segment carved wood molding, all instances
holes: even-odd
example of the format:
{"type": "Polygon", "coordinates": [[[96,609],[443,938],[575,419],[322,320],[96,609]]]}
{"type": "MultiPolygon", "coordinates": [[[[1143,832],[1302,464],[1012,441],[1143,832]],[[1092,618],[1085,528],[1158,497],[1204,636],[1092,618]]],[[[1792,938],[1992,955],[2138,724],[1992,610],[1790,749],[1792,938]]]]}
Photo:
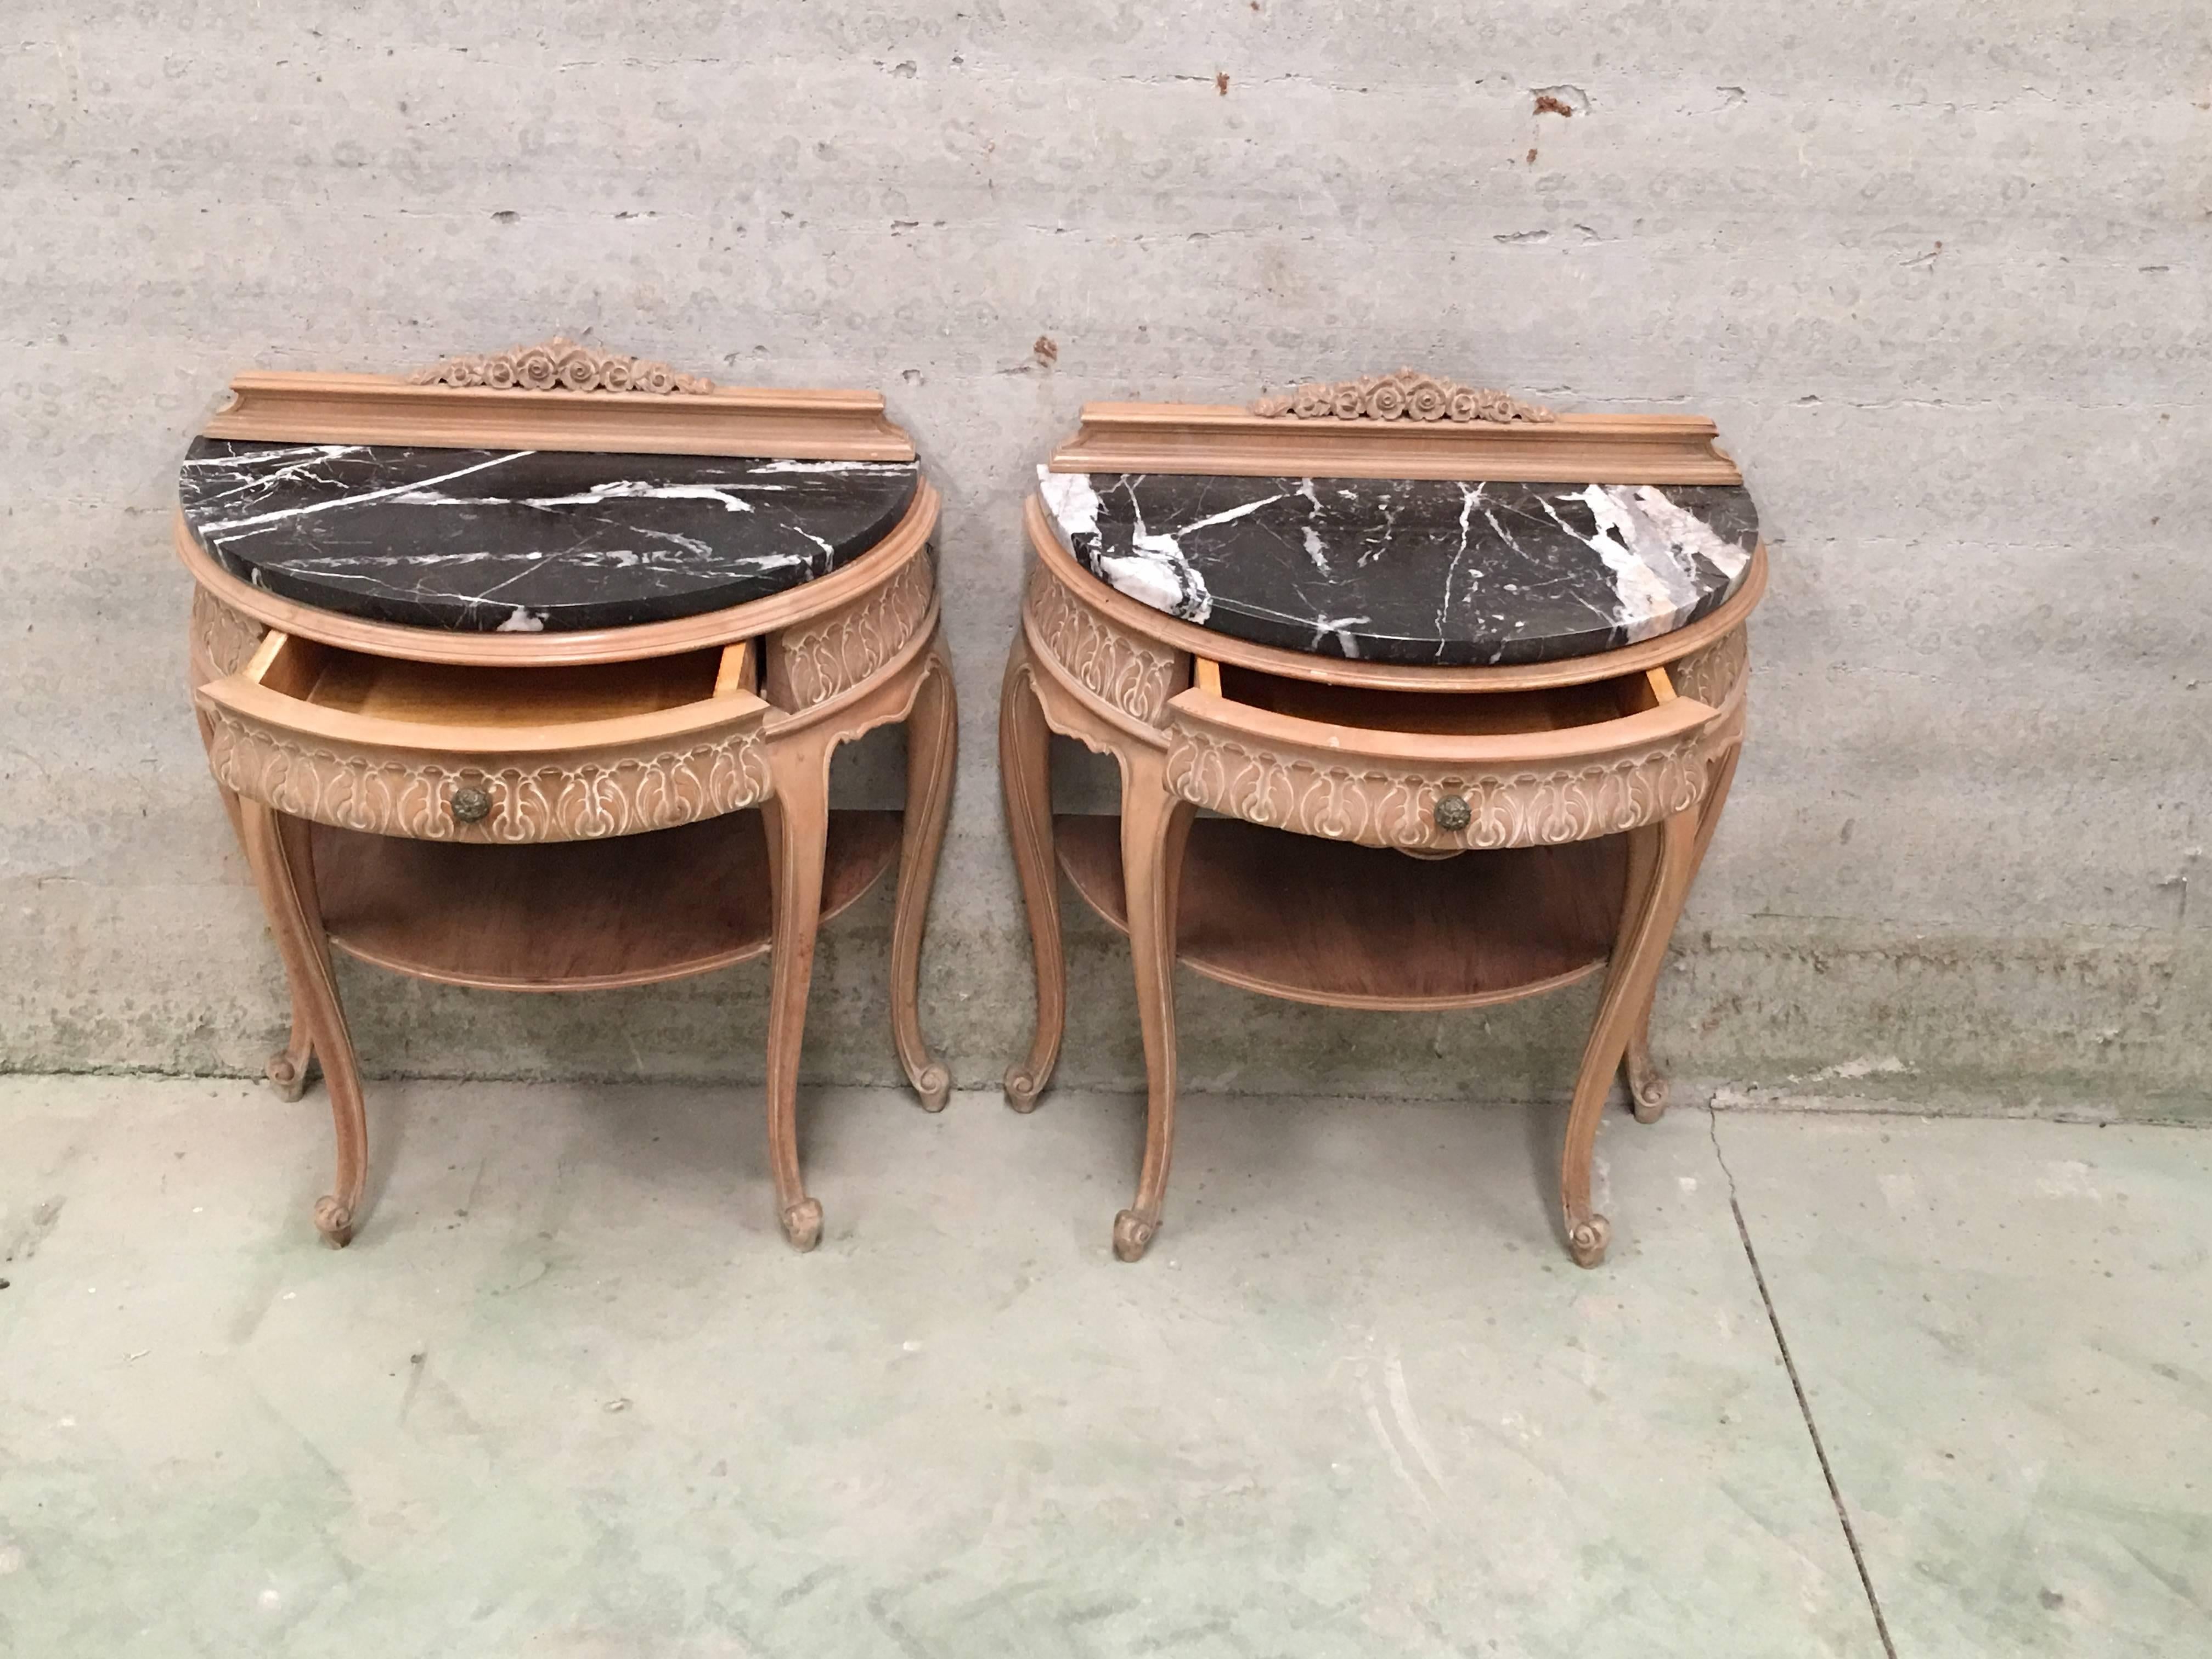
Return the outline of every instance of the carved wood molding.
{"type": "Polygon", "coordinates": [[[1549,408],[1521,400],[1501,390],[1469,387],[1443,378],[1425,374],[1407,367],[1390,374],[1370,375],[1334,382],[1303,382],[1291,393],[1261,397],[1249,405],[1252,413],[1264,418],[1317,419],[1510,423],[1552,423],[1559,418],[1549,408]]]}
{"type": "Polygon", "coordinates": [[[1668,668],[1670,678],[1677,694],[1720,708],[1742,679],[1748,667],[1747,629],[1741,625],[1711,644],[1678,660],[1668,668]]]}
{"type": "Polygon", "coordinates": [[[913,636],[928,612],[936,590],[933,551],[926,546],[874,591],[836,610],[785,629],[769,640],[765,665],[769,701],[790,712],[804,709],[844,693],[878,673],[913,636]]]}
{"type": "MultiPolygon", "coordinates": [[[[462,368],[462,382],[413,383],[400,376],[259,371],[234,376],[228,401],[201,428],[206,437],[229,440],[836,460],[914,461],[916,453],[906,434],[885,417],[884,398],[875,392],[716,386],[685,378],[658,395],[611,395],[612,386],[579,391],[558,381],[539,391],[468,381],[462,368]]],[[[646,379],[655,382],[665,365],[644,365],[646,379]]],[[[537,359],[526,352],[527,371],[537,376],[537,359]]]]}
{"type": "Polygon", "coordinates": [[[188,637],[188,653],[195,687],[210,679],[232,674],[245,665],[268,630],[265,625],[221,603],[204,590],[195,586],[191,599],[188,637]]]}
{"type": "Polygon", "coordinates": [[[1077,433],[1053,453],[1048,468],[1059,472],[1407,478],[1614,483],[1737,485],[1741,473],[1715,442],[1718,428],[1705,416],[1651,414],[1565,415],[1546,420],[1361,418],[1291,419],[1264,416],[1241,406],[1101,402],[1085,405],[1077,433]]]}
{"type": "Polygon", "coordinates": [[[1188,657],[1116,623],[1077,598],[1046,568],[1032,567],[1025,606],[1034,640],[1087,691],[1123,714],[1155,728],[1166,723],[1168,701],[1188,683],[1188,657]]]}
{"type": "Polygon", "coordinates": [[[239,794],[292,816],[358,831],[435,841],[505,843],[592,839],[641,833],[713,817],[757,804],[772,792],[771,775],[759,730],[753,725],[684,747],[631,753],[617,751],[471,763],[454,757],[316,745],[243,719],[203,695],[196,699],[205,725],[210,766],[219,781],[239,794]],[[454,817],[454,792],[475,789],[489,797],[489,810],[478,822],[464,823],[454,817]]]}
{"type": "Polygon", "coordinates": [[[664,362],[595,349],[556,335],[545,343],[496,354],[450,356],[409,377],[410,384],[489,388],[500,391],[583,392],[663,396],[676,392],[705,394],[715,390],[711,380],[678,372],[664,362]]]}
{"type": "Polygon", "coordinates": [[[1182,799],[1254,823],[1322,838],[1404,850],[1490,849],[1562,843],[1632,830],[1695,805],[1708,787],[1707,758],[1724,742],[1727,721],[1717,721],[1663,744],[1576,763],[1489,771],[1374,763],[1176,726],[1170,730],[1166,764],[1167,786],[1182,799]],[[1438,828],[1436,807],[1446,797],[1458,797],[1468,808],[1466,824],[1455,831],[1438,828]]]}

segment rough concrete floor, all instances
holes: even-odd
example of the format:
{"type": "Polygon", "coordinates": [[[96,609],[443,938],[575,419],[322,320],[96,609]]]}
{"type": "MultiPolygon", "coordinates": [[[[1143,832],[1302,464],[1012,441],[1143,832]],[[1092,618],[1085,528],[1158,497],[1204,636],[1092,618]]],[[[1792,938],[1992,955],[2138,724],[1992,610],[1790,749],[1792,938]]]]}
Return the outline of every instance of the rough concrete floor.
{"type": "Polygon", "coordinates": [[[797,1258],[774,1231],[754,1091],[412,1084],[376,1087],[374,1208],[351,1250],[324,1249],[308,1220],[329,1158],[320,1091],[295,1108],[236,1082],[0,1079],[0,1650],[27,1656],[310,1655],[814,1656],[1793,1656],[1883,1652],[1869,1588],[1902,1656],[2212,1652],[2212,1133],[1680,1110],[1651,1130],[1616,1116],[1601,1141],[1614,1258],[1595,1273],[1566,1262],[1547,1201],[1555,1115],[1519,1108],[1205,1097],[1187,1102],[1170,1221],[1146,1263],[1116,1265],[1106,1242],[1134,1164],[1136,1103],[1061,1093],[1027,1120],[975,1093],[932,1119],[892,1093],[823,1092],[808,1102],[809,1176],[829,1215],[819,1254],[797,1258]]]}

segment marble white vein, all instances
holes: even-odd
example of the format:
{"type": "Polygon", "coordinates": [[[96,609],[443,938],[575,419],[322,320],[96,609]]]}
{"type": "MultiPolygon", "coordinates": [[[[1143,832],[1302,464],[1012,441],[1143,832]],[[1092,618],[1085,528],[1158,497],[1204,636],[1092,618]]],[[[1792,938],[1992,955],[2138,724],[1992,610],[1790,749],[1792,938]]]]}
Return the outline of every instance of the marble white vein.
{"type": "Polygon", "coordinates": [[[1039,489],[1060,543],[1095,575],[1153,608],[1261,643],[1342,656],[1437,664],[1534,661],[1605,649],[1681,627],[1727,599],[1747,573],[1758,530],[1755,510],[1741,489],[1430,481],[1055,474],[1040,468],[1039,489]]]}
{"type": "Polygon", "coordinates": [[[1041,464],[1037,468],[1039,491],[1066,544],[1075,535],[1097,535],[1101,501],[1087,474],[1054,473],[1041,464]]]}
{"type": "Polygon", "coordinates": [[[726,511],[752,513],[755,505],[726,488],[702,485],[654,484],[644,480],[618,479],[566,495],[539,496],[456,496],[425,488],[413,490],[395,498],[402,504],[414,506],[519,506],[542,510],[573,506],[592,506],[618,500],[712,501],[726,511]]]}
{"type": "Polygon", "coordinates": [[[179,503],[187,526],[214,557],[241,579],[306,603],[403,625],[482,630],[604,628],[689,615],[759,599],[834,570],[878,543],[903,515],[920,483],[913,463],[768,461],[755,459],[342,445],[282,445],[201,439],[179,470],[179,503]]]}
{"type": "MultiPolygon", "coordinates": [[[[487,471],[535,453],[526,451],[496,456],[427,481],[425,484],[400,484],[357,494],[328,498],[239,519],[215,520],[196,526],[200,533],[211,536],[368,504],[404,495],[434,484],[487,471]]],[[[334,455],[346,451],[332,451],[334,455]]]]}

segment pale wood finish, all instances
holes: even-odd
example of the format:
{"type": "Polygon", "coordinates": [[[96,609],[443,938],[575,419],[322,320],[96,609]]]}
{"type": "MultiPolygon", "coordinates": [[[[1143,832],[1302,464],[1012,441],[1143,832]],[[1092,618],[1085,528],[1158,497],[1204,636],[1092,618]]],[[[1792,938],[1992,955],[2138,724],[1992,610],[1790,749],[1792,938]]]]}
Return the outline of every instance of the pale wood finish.
{"type": "Polygon", "coordinates": [[[615,395],[553,390],[540,392],[419,384],[400,378],[358,374],[258,372],[234,376],[228,401],[202,428],[208,438],[467,448],[714,455],[749,458],[912,461],[916,454],[906,434],[885,418],[884,398],[875,392],[724,387],[704,393],[615,395]]]}
{"type": "Polygon", "coordinates": [[[1020,1113],[1032,1110],[1055,1065],[1065,1025],[1066,982],[1054,848],[1054,834],[1050,798],[1049,739],[1051,732],[1024,631],[1018,631],[1008,657],[1000,703],[1000,757],[1006,813],[1031,938],[1036,990],[1036,1013],[1030,1051],[1005,1073],[1004,1091],[1008,1104],[1020,1113]]]}
{"type": "MultiPolygon", "coordinates": [[[[232,611],[196,586],[192,593],[188,634],[188,690],[211,679],[235,672],[252,660],[266,633],[262,625],[232,611]]],[[[294,1103],[303,1097],[315,1064],[310,1023],[300,996],[295,991],[290,1029],[286,1046],[272,1054],[265,1064],[264,1073],[279,1097],[294,1103]]],[[[217,783],[218,795],[244,853],[246,842],[241,805],[234,792],[217,783]]],[[[211,726],[205,715],[195,710],[204,746],[211,738],[211,726]]]]}
{"type": "Polygon", "coordinates": [[[294,994],[296,1022],[304,1015],[313,1051],[320,1057],[331,1104],[337,1144],[337,1164],[332,1191],[318,1200],[313,1215],[318,1230],[334,1244],[349,1243],[359,1217],[367,1176],[367,1122],[357,1064],[330,965],[327,943],[315,904],[312,854],[298,820],[287,818],[257,799],[240,801],[242,836],[294,994]]]}
{"type": "Polygon", "coordinates": [[[804,1190],[798,1150],[795,1106],[798,1071],[817,940],[828,817],[829,743],[812,738],[778,749],[775,791],[763,805],[771,875],[772,915],[771,975],[765,1092],[771,1170],[781,1225],[792,1247],[807,1252],[819,1243],[823,1207],[804,1190]]]}
{"type": "Polygon", "coordinates": [[[1261,416],[1237,406],[1143,403],[1086,404],[1075,436],[1054,452],[1048,465],[1054,471],[1723,485],[1741,484],[1741,471],[1717,446],[1717,427],[1706,417],[1668,415],[1568,415],[1541,423],[1347,420],[1261,416]]]}
{"type": "Polygon", "coordinates": [[[836,608],[810,616],[768,636],[764,655],[765,696],[776,708],[793,712],[830,701],[872,676],[911,637],[937,599],[933,562],[926,548],[874,588],[836,608]]]}
{"type": "MultiPolygon", "coordinates": [[[[662,714],[722,699],[747,698],[725,706],[753,711],[758,702],[742,682],[744,644],[732,673],[724,673],[723,653],[714,649],[604,665],[496,668],[398,661],[295,640],[286,653],[313,664],[306,687],[291,694],[320,709],[436,729],[428,735],[452,742],[453,734],[475,728],[513,735],[558,730],[553,740],[560,747],[572,746],[574,727],[631,716],[662,714]]],[[[389,727],[376,734],[392,742],[389,727]]]]}
{"type": "MultiPolygon", "coordinates": [[[[1054,672],[1066,674],[1107,709],[1108,717],[1136,736],[1164,723],[1168,701],[1191,682],[1190,655],[1151,637],[1140,617],[1114,617],[1066,583],[1063,572],[1042,562],[1032,568],[1025,594],[1021,628],[1037,640],[1042,660],[1054,664],[1054,672]]],[[[1081,576],[1080,569],[1063,554],[1065,568],[1081,576]]],[[[1145,617],[1158,614],[1139,606],[1145,617]]],[[[1042,512],[1032,501],[1032,512],[1042,512]]]]}
{"type": "MultiPolygon", "coordinates": [[[[1328,1006],[1421,1012],[1486,1006],[1577,982],[1604,967],[1623,902],[1627,836],[1613,836],[1448,860],[1439,867],[1369,848],[1321,842],[1231,818],[1200,817],[1192,827],[1186,852],[1176,946],[1179,961],[1206,978],[1290,1000],[1328,1006]]],[[[1128,932],[1125,875],[1115,818],[1062,815],[1054,823],[1058,862],[1079,896],[1118,930],[1128,932]]]]}
{"type": "Polygon", "coordinates": [[[752,641],[742,641],[722,648],[718,663],[713,696],[722,697],[738,692],[751,692],[756,689],[752,641]]]}
{"type": "Polygon", "coordinates": [[[383,623],[321,611],[254,586],[228,572],[199,544],[179,511],[173,518],[173,548],[198,586],[229,612],[301,637],[374,655],[418,661],[532,667],[614,662],[717,647],[765,635],[838,609],[875,592],[910,561],[925,556],[941,502],[933,487],[924,478],[898,524],[870,551],[828,575],[769,597],[718,611],[627,628],[540,634],[463,633],[383,623]]]}
{"type": "Polygon", "coordinates": [[[544,671],[467,669],[368,659],[272,632],[273,655],[196,692],[218,782],[292,815],[349,829],[433,839],[510,842],[595,838],[671,827],[759,803],[772,785],[763,730],[769,705],[743,690],[714,696],[714,659],[651,659],[641,664],[544,671]],[[464,791],[485,796],[489,810],[472,818],[462,808],[464,791]],[[694,696],[673,702],[688,684],[694,696]]]}
{"type": "MultiPolygon", "coordinates": [[[[768,847],[760,811],[743,811],[638,837],[495,848],[420,841],[317,826],[313,834],[319,893],[331,946],[361,961],[430,981],[505,991],[550,993],[640,986],[707,973],[767,953],[772,939],[768,847]]],[[[829,815],[819,920],[826,922],[862,897],[898,860],[902,815],[885,811],[835,811],[829,815]]]]}
{"type": "Polygon", "coordinates": [[[1262,395],[1245,405],[1255,415],[1271,419],[1287,415],[1304,419],[1510,423],[1516,422],[1550,423],[1557,421],[1556,412],[1499,389],[1468,386],[1407,366],[1393,373],[1359,375],[1335,381],[1304,380],[1287,392],[1262,395]]]}
{"type": "MultiPolygon", "coordinates": [[[[398,971],[452,983],[548,991],[635,984],[708,970],[768,950],[772,957],[766,1100],[779,1219],[797,1248],[819,1241],[822,1208],[804,1192],[796,1133],[795,1092],[817,928],[896,860],[899,872],[890,963],[893,1040],[925,1108],[942,1109],[951,1077],[926,1046],[917,993],[928,900],[949,810],[957,720],[950,666],[939,635],[930,549],[939,498],[925,481],[901,524],[876,548],[831,575],[763,601],[678,622],[577,635],[464,635],[362,623],[277,599],[224,573],[177,520],[177,549],[197,581],[190,635],[196,709],[221,794],[240,836],[284,958],[295,1008],[290,1043],[270,1064],[271,1080],[295,1098],[319,1060],[338,1128],[338,1175],[315,1215],[325,1237],[343,1244],[360,1221],[367,1178],[367,1122],[357,1064],[328,958],[331,945],[398,971]],[[826,803],[829,760],[838,746],[884,723],[910,728],[908,802],[904,814],[831,814],[826,803]]],[[[629,410],[713,404],[700,445],[655,445],[677,453],[782,453],[777,447],[730,448],[730,422],[880,420],[880,400],[776,398],[755,409],[743,394],[661,398],[385,387],[351,406],[410,410],[417,395],[557,404],[571,397],[629,410]]],[[[216,435],[317,437],[266,411],[323,392],[292,386],[252,413],[268,426],[216,435]]],[[[445,426],[368,434],[373,441],[505,441],[445,426]]],[[[563,430],[601,434],[574,412],[563,430]]],[[[855,454],[812,443],[809,456],[855,454]]]]}
{"type": "Polygon", "coordinates": [[[1057,1060],[1065,1025],[1066,981],[1056,881],[1063,864],[1079,894],[1129,937],[1148,1066],[1147,1137],[1135,1200],[1115,1218],[1113,1248],[1123,1261],[1139,1257],[1161,1225],[1175,1114],[1174,961],[1230,984],[1328,1006],[1412,1008],[1475,1006],[1554,989],[1604,968],[1606,987],[1577,1078],[1561,1164],[1561,1206],[1570,1252],[1585,1267],[1602,1260],[1611,1224],[1589,1206],[1589,1165],[1610,1079],[1626,1063],[1638,1104],[1663,1096],[1645,1035],[1659,968],[1704,846],[1710,840],[1741,738],[1747,668],[1742,623],[1765,581],[1762,552],[1743,590],[1711,618],[1655,641],[1536,671],[1390,669],[1246,647],[1128,602],[1082,571],[1041,527],[1033,505],[1030,526],[1039,553],[1007,666],[1000,717],[1006,813],[1034,945],[1037,1018],[1029,1051],[1006,1074],[1008,1104],[1031,1110],[1057,1060]],[[1123,785],[1119,822],[1056,826],[1050,810],[1048,734],[1056,731],[1116,760],[1123,785]],[[1374,848],[1444,860],[1473,848],[1492,863],[1376,865],[1374,848]],[[1191,821],[1201,806],[1240,822],[1191,821]]]}
{"type": "Polygon", "coordinates": [[[1560,1199],[1569,1249],[1579,1266],[1592,1267],[1603,1261],[1612,1233],[1608,1218],[1592,1209],[1589,1188],[1594,1148],[1606,1098],[1640,1010],[1647,1006],[1690,883],[1696,830],[1695,810],[1685,810],[1633,833],[1658,843],[1647,855],[1651,872],[1634,891],[1632,914],[1625,915],[1622,935],[1609,964],[1601,1002],[1577,1073],[1566,1127],[1560,1175],[1560,1199]]]}
{"type": "Polygon", "coordinates": [[[1158,756],[1144,750],[1122,754],[1121,842],[1128,932],[1147,1078],[1146,1134],[1134,1202],[1116,1216],[1113,1230],[1114,1254],[1125,1262],[1140,1259],[1158,1231],[1172,1157],[1177,1060],[1173,973],[1179,896],[1187,839],[1195,814],[1194,806],[1167,792],[1158,756]]]}
{"type": "Polygon", "coordinates": [[[933,645],[914,703],[907,717],[908,779],[892,944],[891,995],[894,1041],[902,1066],[925,1110],[941,1111],[950,1097],[950,1070],[930,1054],[920,1024],[918,1002],[921,963],[932,884],[949,820],[957,762],[957,719],[951,661],[940,641],[933,645]]]}
{"type": "MultiPolygon", "coordinates": [[[[1551,844],[1626,831],[1694,805],[1705,791],[1707,758],[1733,739],[1731,724],[1717,710],[1687,698],[1583,726],[1557,726],[1548,715],[1532,729],[1495,732],[1401,731],[1285,716],[1194,689],[1172,700],[1164,778],[1170,791],[1197,805],[1304,835],[1405,850],[1455,851],[1551,844]],[[1438,811],[1447,798],[1465,804],[1466,821],[1449,826],[1438,811]]],[[[1550,695],[1570,705],[1586,701],[1577,688],[1550,695]]],[[[1483,699],[1460,695],[1477,715],[1483,699]]],[[[1416,719],[1436,712],[1417,706],[1416,719]]]]}
{"type": "MultiPolygon", "coordinates": [[[[1664,1114],[1668,1100],[1668,1083],[1651,1056],[1649,1029],[1656,988],[1656,979],[1646,994],[1630,1031],[1623,1066],[1632,1098],[1634,1116],[1642,1123],[1656,1122],[1664,1114]]],[[[1740,741],[1717,757],[1711,763],[1711,780],[1698,810],[1698,824],[1688,880],[1692,884],[1702,866],[1731,787],[1741,748],[1740,741]]]]}
{"type": "Polygon", "coordinates": [[[1680,660],[1740,630],[1765,592],[1768,573],[1765,543],[1755,545],[1752,562],[1738,591],[1710,615],[1670,634],[1593,655],[1523,665],[1425,667],[1329,658],[1247,642],[1178,620],[1121,593],[1083,568],[1060,543],[1042,501],[1032,491],[1024,505],[1024,524],[1036,562],[1026,604],[1047,636],[1087,643],[1111,671],[1122,694],[1113,701],[1137,720],[1180,685],[1154,692],[1180,671],[1187,684],[1189,658],[1200,656],[1287,678],[1401,691],[1500,691],[1533,690],[1619,678],[1680,660]]]}

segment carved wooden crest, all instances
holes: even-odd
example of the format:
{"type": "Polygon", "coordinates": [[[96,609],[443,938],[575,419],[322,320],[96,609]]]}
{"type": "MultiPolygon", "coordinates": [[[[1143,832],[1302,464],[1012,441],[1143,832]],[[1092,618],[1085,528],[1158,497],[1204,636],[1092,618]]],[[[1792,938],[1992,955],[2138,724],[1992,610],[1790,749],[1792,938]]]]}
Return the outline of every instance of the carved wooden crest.
{"type": "Polygon", "coordinates": [[[411,384],[489,388],[501,391],[597,392],[617,394],[666,395],[676,392],[702,394],[714,391],[712,380],[679,373],[664,362],[597,350],[557,336],[547,342],[495,355],[451,356],[409,377],[411,384]]]}
{"type": "Polygon", "coordinates": [[[1467,386],[1404,367],[1394,374],[1371,375],[1333,383],[1305,382],[1291,393],[1258,398],[1249,407],[1253,414],[1269,418],[1322,419],[1507,423],[1553,422],[1558,418],[1550,409],[1521,400],[1503,391],[1467,386]]]}

